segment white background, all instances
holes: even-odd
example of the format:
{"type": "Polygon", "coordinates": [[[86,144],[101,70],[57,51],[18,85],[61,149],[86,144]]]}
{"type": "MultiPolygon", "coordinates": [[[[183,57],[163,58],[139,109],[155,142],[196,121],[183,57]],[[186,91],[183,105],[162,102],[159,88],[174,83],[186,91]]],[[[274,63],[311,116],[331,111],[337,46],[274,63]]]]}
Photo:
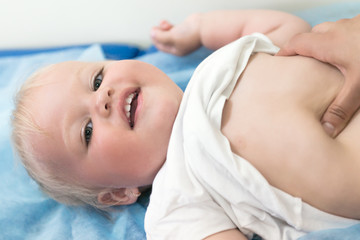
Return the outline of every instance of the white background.
{"type": "Polygon", "coordinates": [[[287,11],[294,11],[343,1],[341,0],[125,0],[19,0],[0,0],[0,49],[9,48],[64,45],[99,42],[133,43],[144,47],[150,43],[149,32],[151,27],[163,19],[167,19],[175,23],[179,22],[190,13],[197,12],[203,12],[216,9],[231,9],[260,8],[275,9],[287,11]]]}

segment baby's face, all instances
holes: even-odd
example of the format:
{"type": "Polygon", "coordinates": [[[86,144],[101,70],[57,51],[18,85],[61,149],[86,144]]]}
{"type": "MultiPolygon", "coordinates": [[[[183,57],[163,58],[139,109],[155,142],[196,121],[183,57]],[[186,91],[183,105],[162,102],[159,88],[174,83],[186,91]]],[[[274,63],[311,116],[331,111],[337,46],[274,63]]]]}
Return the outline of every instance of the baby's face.
{"type": "Polygon", "coordinates": [[[67,62],[56,65],[50,70],[41,76],[46,83],[34,92],[31,105],[31,110],[34,114],[36,121],[48,134],[36,137],[32,140],[37,148],[38,153],[53,164],[58,172],[71,179],[95,187],[137,187],[151,184],[157,172],[165,161],[168,144],[172,128],[182,97],[182,91],[162,72],[153,66],[137,61],[118,61],[116,62],[84,63],[80,62],[67,62]]]}

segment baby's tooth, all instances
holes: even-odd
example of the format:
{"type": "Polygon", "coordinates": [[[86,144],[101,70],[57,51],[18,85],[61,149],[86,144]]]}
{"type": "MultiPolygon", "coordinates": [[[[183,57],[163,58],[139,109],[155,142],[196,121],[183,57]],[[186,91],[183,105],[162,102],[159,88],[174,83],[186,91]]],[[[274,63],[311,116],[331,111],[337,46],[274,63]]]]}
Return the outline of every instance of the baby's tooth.
{"type": "Polygon", "coordinates": [[[124,109],[125,109],[126,112],[129,112],[131,108],[131,106],[129,105],[125,105],[124,109]]]}
{"type": "Polygon", "coordinates": [[[126,98],[126,101],[129,105],[132,101],[132,98],[129,96],[130,97],[126,98]]]}
{"type": "Polygon", "coordinates": [[[127,103],[131,103],[132,100],[134,96],[134,93],[132,93],[130,94],[129,95],[126,100],[127,101],[131,101],[127,103]]]}
{"type": "Polygon", "coordinates": [[[130,112],[126,112],[126,117],[129,118],[130,118],[130,112]]]}

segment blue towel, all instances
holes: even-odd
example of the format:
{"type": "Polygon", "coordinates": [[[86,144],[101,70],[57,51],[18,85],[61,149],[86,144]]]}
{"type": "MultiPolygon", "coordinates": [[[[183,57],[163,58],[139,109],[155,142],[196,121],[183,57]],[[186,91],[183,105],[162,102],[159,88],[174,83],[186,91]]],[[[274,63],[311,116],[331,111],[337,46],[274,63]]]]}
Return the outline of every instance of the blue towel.
{"type": "Polygon", "coordinates": [[[346,228],[340,229],[330,229],[311,233],[306,235],[306,236],[299,238],[299,240],[360,240],[360,224],[356,224],[356,225],[346,228]]]}

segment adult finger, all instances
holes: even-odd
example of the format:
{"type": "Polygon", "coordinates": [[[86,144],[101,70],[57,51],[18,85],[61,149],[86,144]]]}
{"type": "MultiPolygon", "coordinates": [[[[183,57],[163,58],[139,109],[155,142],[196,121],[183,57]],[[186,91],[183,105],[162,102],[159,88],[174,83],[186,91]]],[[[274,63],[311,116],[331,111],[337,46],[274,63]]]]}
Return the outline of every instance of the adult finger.
{"type": "Polygon", "coordinates": [[[332,22],[324,22],[322,23],[317,25],[312,28],[311,32],[298,34],[291,38],[280,50],[277,55],[282,56],[301,55],[306,54],[306,56],[313,56],[317,48],[317,44],[321,44],[324,39],[324,35],[318,35],[318,33],[324,33],[328,31],[334,23],[332,22]]]}
{"type": "Polygon", "coordinates": [[[319,50],[319,45],[323,44],[324,38],[323,34],[308,32],[310,33],[302,33],[295,36],[288,41],[280,50],[276,55],[279,56],[288,56],[295,55],[312,56],[317,55],[319,50]]]}
{"type": "Polygon", "coordinates": [[[334,24],[334,22],[325,22],[321,23],[313,27],[311,31],[314,33],[324,33],[330,30],[331,28],[334,24]]]}
{"type": "Polygon", "coordinates": [[[351,119],[354,114],[358,109],[360,105],[360,84],[355,81],[350,79],[346,79],[345,83],[338,95],[328,108],[323,116],[321,121],[326,132],[332,137],[336,137],[345,127],[351,119]]]}

